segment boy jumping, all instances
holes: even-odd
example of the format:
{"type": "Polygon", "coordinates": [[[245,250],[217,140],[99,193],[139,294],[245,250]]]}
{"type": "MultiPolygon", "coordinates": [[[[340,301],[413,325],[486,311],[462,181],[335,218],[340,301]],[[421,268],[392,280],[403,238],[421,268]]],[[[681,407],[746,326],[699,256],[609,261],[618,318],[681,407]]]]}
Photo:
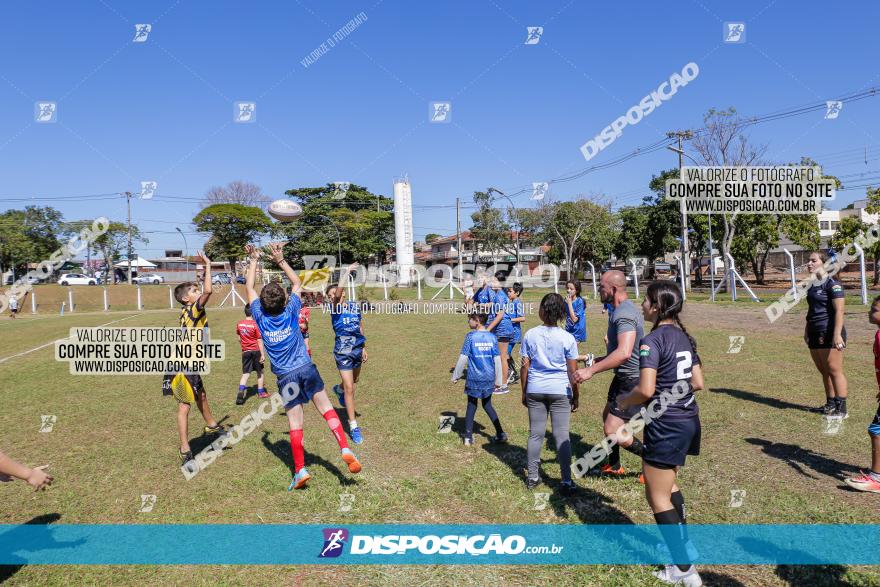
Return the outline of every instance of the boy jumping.
{"type": "MultiPolygon", "coordinates": [[[[194,458],[188,442],[188,417],[192,403],[195,402],[205,421],[204,434],[223,434],[227,431],[214,419],[209,406],[201,376],[197,373],[188,374],[179,372],[166,374],[163,380],[163,395],[173,395],[178,402],[177,423],[180,441],[179,458],[181,467],[194,458]]],[[[196,254],[205,267],[203,288],[196,282],[185,282],[176,286],[174,292],[175,299],[182,305],[179,321],[182,328],[191,329],[208,329],[206,305],[212,293],[211,272],[210,259],[201,251],[196,254]]]]}
{"type": "Polygon", "coordinates": [[[263,337],[264,349],[270,360],[272,372],[276,375],[280,394],[284,402],[290,428],[290,440],[295,470],[294,475],[288,490],[304,488],[311,477],[304,465],[303,432],[303,405],[311,401],[322,415],[338,442],[343,460],[353,474],[360,473],[361,465],[349,447],[342,425],[325,392],[323,382],[317,368],[306,351],[304,341],[298,325],[299,312],[302,306],[299,294],[302,285],[298,276],[283,257],[282,244],[270,244],[270,254],[273,261],[281,267],[291,284],[291,294],[288,298],[283,288],[277,283],[271,283],[264,286],[258,296],[255,287],[256,270],[262,251],[251,245],[246,246],[250,261],[247,274],[246,287],[252,314],[263,337]]]}

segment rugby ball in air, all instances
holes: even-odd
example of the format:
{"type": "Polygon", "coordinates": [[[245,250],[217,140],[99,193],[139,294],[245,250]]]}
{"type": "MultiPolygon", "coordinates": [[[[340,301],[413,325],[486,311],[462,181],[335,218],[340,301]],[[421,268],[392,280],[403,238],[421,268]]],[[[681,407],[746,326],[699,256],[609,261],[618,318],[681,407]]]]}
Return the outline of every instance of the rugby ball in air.
{"type": "Polygon", "coordinates": [[[274,201],[269,205],[268,210],[269,215],[281,222],[289,222],[294,220],[303,214],[303,208],[297,203],[288,199],[279,199],[274,201]]]}

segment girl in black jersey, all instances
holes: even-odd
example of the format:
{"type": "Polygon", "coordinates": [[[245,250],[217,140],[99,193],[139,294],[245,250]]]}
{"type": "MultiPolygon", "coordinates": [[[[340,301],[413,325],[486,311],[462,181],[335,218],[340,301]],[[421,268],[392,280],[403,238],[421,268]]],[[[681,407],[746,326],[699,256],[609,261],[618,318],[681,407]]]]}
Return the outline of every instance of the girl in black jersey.
{"type": "Polygon", "coordinates": [[[807,267],[813,277],[813,284],[807,291],[808,309],[804,332],[804,340],[810,350],[811,357],[816,367],[822,376],[826,399],[825,405],[816,409],[828,418],[848,418],[846,402],[847,396],[847,380],[843,372],[843,351],[846,346],[846,330],[844,326],[844,289],[840,282],[828,275],[825,269],[826,256],[824,252],[814,251],[810,255],[807,267]]]}
{"type": "Polygon", "coordinates": [[[699,454],[701,431],[698,407],[693,393],[703,388],[703,374],[694,339],[688,334],[679,318],[683,302],[682,290],[673,282],[655,282],[648,287],[642,309],[646,324],[653,323],[653,330],[642,338],[639,349],[640,361],[640,377],[638,386],[630,393],[618,397],[618,406],[623,410],[646,403],[644,437],[643,468],[647,499],[674,562],[655,574],[662,582],[692,586],[702,585],[699,575],[691,562],[695,557],[695,552],[687,537],[683,496],[676,482],[677,469],[685,463],[686,456],[699,454]]]}

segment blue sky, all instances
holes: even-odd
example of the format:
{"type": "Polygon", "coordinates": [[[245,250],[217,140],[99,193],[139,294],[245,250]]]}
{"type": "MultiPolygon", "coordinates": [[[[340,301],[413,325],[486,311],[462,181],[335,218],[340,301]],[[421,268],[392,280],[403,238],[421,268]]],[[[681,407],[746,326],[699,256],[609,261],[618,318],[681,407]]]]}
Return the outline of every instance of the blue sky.
{"type": "MultiPolygon", "coordinates": [[[[82,196],[139,190],[141,180],[158,180],[158,198],[133,203],[133,220],[149,233],[150,244],[138,249],[147,257],[183,245],[175,225],[190,233],[198,200],[209,187],[240,179],[257,183],[272,198],[291,188],[348,180],[390,196],[393,177],[408,172],[413,188],[415,236],[455,232],[454,197],[470,203],[473,191],[491,185],[509,191],[609,161],[661,138],[666,130],[700,127],[706,109],[734,106],[745,115],[758,115],[827,100],[880,83],[876,28],[880,7],[866,2],[855,8],[792,1],[639,3],[456,1],[437,3],[384,0],[364,2],[232,2],[83,0],[78,2],[6,2],[0,29],[0,178],[0,209],[51,204],[71,219],[96,217],[126,218],[123,198],[93,199],[82,196]],[[700,76],[587,163],[578,148],[691,60],[700,66],[700,76]],[[368,19],[307,68],[299,62],[361,11],[368,19]],[[451,124],[428,123],[429,101],[451,100],[451,124]],[[34,123],[34,101],[57,101],[58,123],[34,123]],[[257,123],[233,124],[233,102],[255,101],[257,123]],[[722,44],[724,21],[746,22],[746,43],[722,44]],[[147,42],[132,43],[136,23],[153,24],[147,42]],[[526,26],[544,26],[540,43],[525,46],[526,26]]],[[[749,132],[754,141],[768,145],[767,160],[784,163],[810,155],[853,186],[880,175],[879,97],[846,104],[837,120],[825,120],[822,112],[759,125],[749,132]]],[[[640,202],[652,174],[677,164],[676,156],[665,149],[551,188],[556,200],[605,193],[617,207],[640,202]]],[[[862,188],[839,192],[836,208],[864,195],[862,188]]],[[[204,240],[188,233],[190,250],[204,240]]],[[[516,204],[530,206],[527,194],[516,204]]]]}

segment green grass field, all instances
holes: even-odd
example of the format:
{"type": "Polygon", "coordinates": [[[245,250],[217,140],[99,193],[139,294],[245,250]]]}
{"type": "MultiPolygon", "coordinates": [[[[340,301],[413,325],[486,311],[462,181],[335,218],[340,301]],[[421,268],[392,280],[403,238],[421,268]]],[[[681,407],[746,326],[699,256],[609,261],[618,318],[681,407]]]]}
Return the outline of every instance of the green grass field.
{"type": "MultiPolygon", "coordinates": [[[[638,460],[623,452],[624,465],[634,473],[623,479],[581,478],[579,494],[566,500],[553,495],[549,507],[539,511],[523,480],[528,420],[517,389],[493,400],[512,442],[500,448],[486,443],[492,427],[478,411],[476,447],[463,447],[458,434],[437,434],[438,418],[447,412],[463,417],[465,402],[462,386],[449,383],[449,373],[468,327],[462,315],[367,315],[365,325],[370,356],[358,392],[358,410],[367,441],[356,450],[365,467],[361,476],[349,476],[323,420],[309,407],[305,427],[306,460],[313,478],[307,491],[287,493],[291,465],[286,418],[278,415],[187,483],[176,466],[175,401],[160,394],[160,378],[152,376],[70,376],[66,363],[55,362],[52,346],[25,352],[67,335],[72,326],[98,326],[114,321],[127,326],[176,325],[176,310],[93,312],[31,314],[27,303],[20,319],[0,318],[0,371],[5,397],[0,412],[1,450],[31,465],[48,464],[57,482],[46,492],[35,494],[22,482],[0,484],[0,523],[21,523],[55,513],[58,523],[268,523],[544,523],[549,524],[654,523],[637,478],[638,460]],[[152,513],[138,513],[142,493],[158,496],[152,513]],[[58,416],[52,433],[40,433],[41,414],[58,416]],[[342,493],[355,495],[351,512],[338,512],[342,493]]],[[[763,303],[689,303],[683,320],[698,341],[708,389],[699,394],[703,432],[702,455],[690,459],[680,478],[692,523],[875,523],[878,519],[879,496],[848,491],[841,479],[869,464],[870,450],[865,429],[877,406],[870,331],[864,307],[851,303],[847,310],[846,372],[850,383],[850,416],[839,435],[824,435],[821,418],[805,409],[823,402],[822,385],[801,339],[804,313],[798,310],[770,326],[763,314],[763,303]],[[727,353],[731,335],[746,336],[741,353],[727,353]],[[746,490],[741,507],[730,507],[731,490],[746,490]]],[[[49,584],[323,585],[331,578],[345,585],[654,585],[650,567],[514,567],[344,566],[340,567],[200,566],[174,567],[26,566],[0,568],[10,585],[49,584]]],[[[880,585],[880,571],[869,567],[701,566],[706,585],[880,585]]],[[[242,407],[234,403],[240,369],[234,328],[242,309],[210,309],[211,337],[225,339],[230,359],[215,365],[205,381],[214,414],[225,423],[234,424],[258,405],[254,396],[242,407]]],[[[610,377],[605,373],[581,388],[581,409],[572,418],[574,453],[579,457],[601,438],[600,418],[610,377]]],[[[336,381],[329,316],[314,310],[311,332],[315,360],[328,386],[336,381]]],[[[601,353],[606,319],[596,302],[588,304],[588,351],[601,353]]],[[[551,489],[560,478],[554,452],[545,449],[543,471],[551,489]]],[[[202,427],[199,415],[191,416],[191,436],[202,427]]],[[[526,329],[538,323],[536,313],[527,320],[526,329]]],[[[540,294],[530,291],[527,301],[536,301],[540,294]]],[[[274,543],[252,548],[279,548],[274,543]]]]}

